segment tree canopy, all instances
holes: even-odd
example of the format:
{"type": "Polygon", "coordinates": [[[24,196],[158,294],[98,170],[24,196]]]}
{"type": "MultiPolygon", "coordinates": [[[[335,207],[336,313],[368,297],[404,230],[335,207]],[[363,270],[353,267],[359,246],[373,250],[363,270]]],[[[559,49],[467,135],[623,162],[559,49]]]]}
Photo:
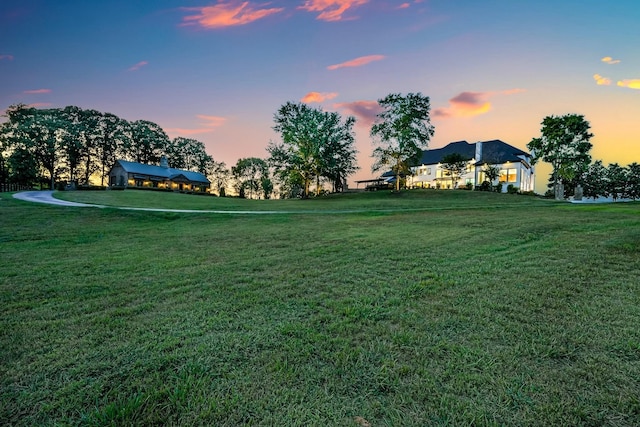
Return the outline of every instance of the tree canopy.
{"type": "Polygon", "coordinates": [[[36,182],[46,180],[52,188],[57,180],[62,179],[87,184],[94,174],[99,173],[102,185],[109,170],[117,158],[156,165],[163,154],[170,154],[176,162],[170,166],[206,173],[214,160],[204,150],[204,144],[199,141],[177,137],[172,143],[161,127],[155,123],[143,120],[129,122],[112,114],[70,106],[62,108],[38,109],[21,104],[9,106],[4,116],[9,119],[0,125],[0,151],[4,160],[3,175],[11,182],[32,185],[36,182]]]}
{"type": "Polygon", "coordinates": [[[593,136],[589,131],[590,125],[583,115],[573,114],[569,114],[561,116],[547,116],[542,120],[541,137],[533,138],[527,145],[533,156],[532,161],[534,165],[539,159],[551,164],[553,168],[552,177],[554,189],[560,181],[571,181],[581,176],[587,169],[591,161],[590,151],[592,147],[590,140],[593,136]]]}
{"type": "Polygon", "coordinates": [[[334,191],[339,191],[346,177],[357,170],[355,154],[353,127],[356,118],[350,116],[343,121],[340,115],[334,112],[325,112],[302,103],[287,102],[275,113],[273,129],[281,134],[282,139],[280,143],[271,142],[266,150],[270,153],[269,164],[273,167],[282,187],[292,189],[298,186],[302,188],[303,197],[309,197],[311,183],[315,181],[316,194],[320,194],[322,179],[332,182],[334,191]]]}
{"type": "Polygon", "coordinates": [[[419,160],[423,149],[427,148],[429,142],[435,131],[434,127],[430,124],[430,99],[420,93],[409,93],[405,95],[393,93],[379,100],[378,103],[383,111],[377,115],[377,119],[371,129],[370,134],[376,147],[373,152],[374,162],[371,170],[376,171],[384,169],[390,169],[396,177],[396,190],[399,190],[400,178],[403,174],[408,174],[411,166],[419,160]]]}

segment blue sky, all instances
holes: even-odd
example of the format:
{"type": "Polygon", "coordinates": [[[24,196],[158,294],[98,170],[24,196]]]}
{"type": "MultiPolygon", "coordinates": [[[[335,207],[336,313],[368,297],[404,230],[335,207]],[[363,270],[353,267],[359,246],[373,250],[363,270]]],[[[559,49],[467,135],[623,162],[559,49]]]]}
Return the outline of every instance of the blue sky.
{"type": "Polygon", "coordinates": [[[368,134],[377,100],[392,92],[420,92],[430,97],[436,135],[429,146],[437,149],[451,141],[499,139],[521,148],[540,132],[540,121],[548,114],[584,113],[594,132],[593,158],[625,164],[640,160],[640,36],[640,8],[635,1],[554,1],[340,0],[206,1],[138,0],[134,1],[6,0],[0,4],[0,110],[19,102],[46,107],[73,105],[113,113],[128,120],[145,119],[159,123],[171,137],[184,136],[201,140],[215,159],[233,165],[239,157],[265,157],[268,142],[279,137],[271,129],[274,113],[285,101],[303,101],[326,110],[355,115],[360,171],[353,178],[369,179],[372,147],[368,134]]]}

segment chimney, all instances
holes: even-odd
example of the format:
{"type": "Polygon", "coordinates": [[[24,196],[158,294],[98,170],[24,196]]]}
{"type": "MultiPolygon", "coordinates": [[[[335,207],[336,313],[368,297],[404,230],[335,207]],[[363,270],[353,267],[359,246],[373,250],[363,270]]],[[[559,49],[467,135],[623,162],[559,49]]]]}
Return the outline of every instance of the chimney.
{"type": "Polygon", "coordinates": [[[168,162],[166,157],[164,156],[162,156],[160,160],[160,167],[167,169],[169,168],[168,162]]]}
{"type": "Polygon", "coordinates": [[[475,160],[476,162],[480,162],[482,160],[483,142],[476,142],[475,147],[475,160]]]}

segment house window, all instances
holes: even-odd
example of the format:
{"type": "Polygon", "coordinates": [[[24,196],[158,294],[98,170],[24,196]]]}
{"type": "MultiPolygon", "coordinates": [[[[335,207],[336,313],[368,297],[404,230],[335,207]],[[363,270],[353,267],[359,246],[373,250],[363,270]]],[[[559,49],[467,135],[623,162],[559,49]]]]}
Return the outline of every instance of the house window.
{"type": "Polygon", "coordinates": [[[501,183],[508,182],[517,182],[517,169],[513,168],[511,169],[503,169],[500,171],[500,175],[499,180],[501,183]]]}
{"type": "Polygon", "coordinates": [[[431,175],[431,168],[427,168],[426,171],[427,171],[426,173],[427,175],[431,175]]]}

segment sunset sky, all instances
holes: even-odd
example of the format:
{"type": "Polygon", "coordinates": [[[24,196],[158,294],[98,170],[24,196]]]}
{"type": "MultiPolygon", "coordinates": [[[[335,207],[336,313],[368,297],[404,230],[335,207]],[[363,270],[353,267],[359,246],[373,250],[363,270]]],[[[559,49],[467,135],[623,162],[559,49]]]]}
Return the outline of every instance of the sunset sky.
{"type": "MultiPolygon", "coordinates": [[[[582,113],[592,126],[595,159],[625,164],[640,160],[640,8],[636,0],[601,1],[574,0],[274,0],[270,1],[162,0],[3,0],[0,4],[0,111],[17,102],[44,107],[76,106],[110,112],[128,120],[146,119],[158,123],[171,137],[182,136],[203,141],[214,159],[232,165],[241,157],[267,157],[267,143],[279,137],[272,129],[274,112],[287,101],[305,101],[312,106],[355,116],[359,171],[352,179],[368,179],[374,175],[370,172],[372,145],[368,132],[376,112],[376,100],[392,92],[420,92],[430,97],[435,135],[429,146],[436,149],[456,140],[478,141],[498,138],[524,150],[531,139],[540,135],[540,122],[548,114],[582,113]]],[[[536,191],[543,192],[547,169],[540,167],[536,191]]]]}

